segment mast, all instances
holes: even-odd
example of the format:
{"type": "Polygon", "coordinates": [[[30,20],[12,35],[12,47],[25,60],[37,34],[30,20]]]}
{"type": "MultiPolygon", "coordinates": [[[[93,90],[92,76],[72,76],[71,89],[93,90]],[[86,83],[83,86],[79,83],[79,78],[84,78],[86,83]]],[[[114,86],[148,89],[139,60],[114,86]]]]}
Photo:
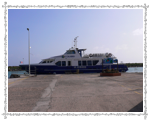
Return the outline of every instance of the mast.
{"type": "Polygon", "coordinates": [[[77,40],[78,36],[74,38],[74,48],[77,48],[77,40]]]}

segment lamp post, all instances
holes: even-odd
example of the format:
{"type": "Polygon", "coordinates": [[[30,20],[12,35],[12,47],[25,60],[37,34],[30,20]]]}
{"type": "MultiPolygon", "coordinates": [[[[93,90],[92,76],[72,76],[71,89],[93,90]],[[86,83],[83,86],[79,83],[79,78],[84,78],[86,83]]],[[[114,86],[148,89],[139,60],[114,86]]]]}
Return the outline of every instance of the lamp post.
{"type": "Polygon", "coordinates": [[[24,57],[23,59],[23,65],[24,63],[24,57]]]}
{"type": "Polygon", "coordinates": [[[102,74],[103,72],[103,58],[102,60],[102,74]]]}
{"type": "Polygon", "coordinates": [[[28,32],[28,49],[29,61],[29,77],[30,75],[30,37],[29,28],[27,28],[28,32]]]}

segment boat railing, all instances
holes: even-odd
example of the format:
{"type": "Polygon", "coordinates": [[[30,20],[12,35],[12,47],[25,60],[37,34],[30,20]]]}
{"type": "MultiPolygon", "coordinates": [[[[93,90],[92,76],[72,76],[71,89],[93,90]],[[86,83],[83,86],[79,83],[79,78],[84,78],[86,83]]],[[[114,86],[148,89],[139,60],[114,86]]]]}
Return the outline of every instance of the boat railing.
{"type": "Polygon", "coordinates": [[[105,53],[91,53],[87,54],[84,54],[83,56],[84,58],[95,57],[100,57],[105,56],[105,53]]]}
{"type": "Polygon", "coordinates": [[[110,57],[114,59],[116,59],[116,57],[111,53],[92,53],[88,54],[85,54],[81,57],[85,58],[98,57],[110,57]]]}

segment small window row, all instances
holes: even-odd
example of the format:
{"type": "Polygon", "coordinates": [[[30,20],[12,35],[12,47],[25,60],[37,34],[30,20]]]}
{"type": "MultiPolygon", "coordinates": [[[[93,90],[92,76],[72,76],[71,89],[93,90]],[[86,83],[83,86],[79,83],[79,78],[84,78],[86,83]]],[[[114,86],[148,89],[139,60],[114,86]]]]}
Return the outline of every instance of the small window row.
{"type": "MultiPolygon", "coordinates": [[[[92,60],[94,61],[88,60],[90,61],[78,61],[78,66],[90,66],[95,65],[100,61],[98,60],[92,60]]],[[[57,66],[66,66],[66,61],[59,61],[55,63],[57,66]]],[[[67,61],[67,66],[71,66],[71,61],[67,61]]]]}
{"type": "Polygon", "coordinates": [[[62,66],[66,66],[66,61],[59,61],[55,64],[58,66],[61,66],[61,62],[62,62],[62,66]]]}
{"type": "Polygon", "coordinates": [[[50,63],[54,61],[52,61],[42,61],[39,63],[50,63]]]}
{"type": "Polygon", "coordinates": [[[92,60],[94,61],[89,60],[87,61],[78,61],[78,66],[92,66],[92,64],[95,65],[100,61],[98,60],[92,60]]]}

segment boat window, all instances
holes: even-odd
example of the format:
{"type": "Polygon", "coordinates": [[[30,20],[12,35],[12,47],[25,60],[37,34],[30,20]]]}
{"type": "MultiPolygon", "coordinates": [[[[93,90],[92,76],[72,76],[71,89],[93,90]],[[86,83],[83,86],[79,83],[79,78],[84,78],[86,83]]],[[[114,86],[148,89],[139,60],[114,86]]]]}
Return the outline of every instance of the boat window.
{"type": "Polygon", "coordinates": [[[44,63],[46,63],[46,61],[41,62],[44,63]]]}
{"type": "Polygon", "coordinates": [[[93,65],[96,65],[99,61],[100,60],[93,60],[93,65]]]}
{"type": "Polygon", "coordinates": [[[71,66],[71,61],[68,61],[68,66],[71,66]]]}
{"type": "Polygon", "coordinates": [[[82,65],[85,66],[86,66],[86,61],[82,61],[82,65]]]}
{"type": "Polygon", "coordinates": [[[61,66],[61,61],[59,61],[55,63],[57,66],[61,66]]]}
{"type": "Polygon", "coordinates": [[[75,54],[75,50],[69,50],[64,54],[75,54]]]}
{"type": "Polygon", "coordinates": [[[54,61],[50,61],[50,63],[52,62],[54,61]]]}
{"type": "Polygon", "coordinates": [[[62,66],[66,66],[66,61],[62,61],[62,66]]]}
{"type": "Polygon", "coordinates": [[[43,62],[42,61],[40,62],[39,63],[39,64],[43,62]]]}
{"type": "Polygon", "coordinates": [[[78,61],[78,66],[81,66],[81,61],[78,61]]]}
{"type": "Polygon", "coordinates": [[[88,66],[91,66],[92,65],[92,61],[87,61],[88,66]]]}

